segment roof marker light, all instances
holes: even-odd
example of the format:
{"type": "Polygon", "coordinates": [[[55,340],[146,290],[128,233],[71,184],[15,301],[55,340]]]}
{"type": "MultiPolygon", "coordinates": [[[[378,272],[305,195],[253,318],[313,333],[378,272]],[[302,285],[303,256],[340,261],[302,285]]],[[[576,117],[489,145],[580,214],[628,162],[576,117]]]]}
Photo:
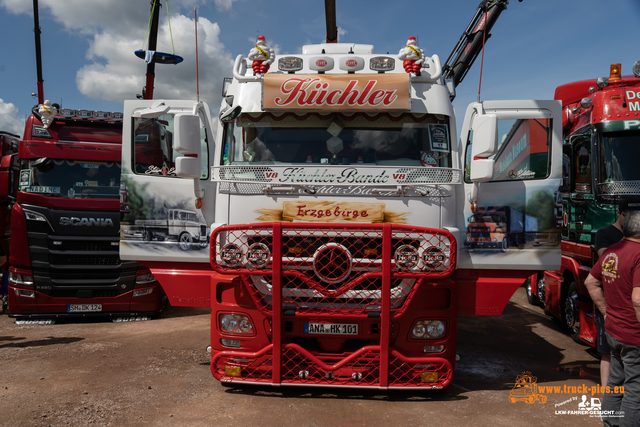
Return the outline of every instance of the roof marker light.
{"type": "Polygon", "coordinates": [[[640,61],[637,61],[633,66],[633,73],[635,77],[640,78],[640,61]]]}
{"type": "Polygon", "coordinates": [[[609,81],[617,81],[621,80],[621,64],[619,63],[617,64],[611,64],[610,68],[610,72],[609,81]]]}
{"type": "Polygon", "coordinates": [[[90,111],[86,110],[77,110],[76,115],[76,116],[80,118],[87,119],[91,118],[93,115],[94,114],[90,111]]]}
{"type": "Polygon", "coordinates": [[[110,117],[110,113],[101,111],[94,111],[92,115],[93,115],[93,118],[101,120],[108,120],[110,117]]]}
{"type": "Polygon", "coordinates": [[[582,107],[586,109],[590,108],[593,102],[594,101],[590,98],[586,97],[580,101],[581,108],[582,107]]]}
{"type": "Polygon", "coordinates": [[[61,109],[60,108],[59,113],[62,117],[69,118],[73,117],[76,115],[76,111],[75,110],[67,109],[61,109]]]}
{"type": "Polygon", "coordinates": [[[605,77],[601,77],[597,79],[597,86],[602,89],[608,86],[609,84],[609,79],[605,77]]]}
{"type": "Polygon", "coordinates": [[[283,57],[278,59],[278,68],[280,71],[293,72],[302,70],[303,62],[302,58],[296,57],[283,57]]]}
{"type": "Polygon", "coordinates": [[[380,72],[391,71],[395,69],[395,62],[394,58],[386,57],[375,57],[370,59],[370,68],[371,70],[380,72]]]}

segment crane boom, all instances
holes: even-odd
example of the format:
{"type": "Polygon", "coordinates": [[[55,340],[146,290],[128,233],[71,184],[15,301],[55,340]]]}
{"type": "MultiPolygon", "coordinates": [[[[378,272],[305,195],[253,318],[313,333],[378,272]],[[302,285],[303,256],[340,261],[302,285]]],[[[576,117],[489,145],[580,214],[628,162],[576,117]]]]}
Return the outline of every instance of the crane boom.
{"type": "Polygon", "coordinates": [[[484,40],[486,41],[490,36],[490,31],[504,9],[506,9],[509,2],[508,0],[482,0],[479,5],[477,11],[443,66],[443,76],[445,80],[452,80],[455,88],[460,84],[473,64],[478,55],[481,51],[483,46],[483,32],[485,35],[484,40]]]}

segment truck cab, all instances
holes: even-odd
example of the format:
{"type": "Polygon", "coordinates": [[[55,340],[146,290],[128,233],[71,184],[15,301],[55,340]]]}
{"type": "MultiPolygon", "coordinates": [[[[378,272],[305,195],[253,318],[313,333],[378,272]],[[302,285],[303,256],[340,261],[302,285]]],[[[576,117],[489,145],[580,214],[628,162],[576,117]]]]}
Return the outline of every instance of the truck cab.
{"type": "Polygon", "coordinates": [[[121,317],[156,314],[163,308],[165,298],[161,288],[147,269],[141,269],[136,262],[121,260],[119,256],[120,196],[122,114],[57,108],[54,115],[45,118],[36,106],[27,121],[18,152],[19,172],[17,183],[17,198],[12,210],[11,226],[13,235],[10,260],[9,301],[10,315],[20,321],[30,319],[51,319],[68,316],[106,316],[121,317]]]}
{"type": "Polygon", "coordinates": [[[568,83],[556,88],[555,99],[562,102],[563,119],[563,183],[559,197],[562,209],[562,264],[559,270],[547,271],[532,291],[548,313],[562,321],[574,340],[596,346],[595,308],[584,285],[584,281],[598,258],[595,245],[595,236],[598,231],[616,221],[616,212],[623,197],[640,197],[640,174],[634,162],[640,147],[640,61],[633,65],[634,74],[623,76],[621,64],[611,64],[609,76],[568,83]]]}
{"type": "Polygon", "coordinates": [[[458,139],[451,90],[442,77],[443,70],[438,55],[425,56],[418,72],[406,70],[397,54],[376,54],[372,45],[330,43],[304,46],[301,54],[277,56],[268,70],[241,54],[235,60],[232,78],[225,79],[217,127],[212,124],[206,103],[182,100],[125,101],[122,176],[130,206],[123,214],[120,253],[123,259],[138,260],[159,280],[173,305],[211,307],[211,372],[219,381],[282,385],[324,385],[383,388],[444,388],[452,381],[456,355],[457,315],[499,315],[516,289],[534,272],[559,264],[559,239],[546,247],[532,244],[539,235],[554,234],[553,194],[560,186],[561,161],[559,103],[552,101],[487,101],[470,105],[458,139]],[[530,236],[503,251],[464,247],[468,221],[480,206],[505,206],[532,217],[530,236]],[[145,221],[162,220],[166,214],[162,210],[195,208],[199,220],[206,223],[210,232],[209,248],[184,251],[178,246],[127,235],[124,231],[145,221]],[[131,137],[145,120],[163,120],[173,132],[175,171],[138,168],[136,138],[131,137]],[[516,152],[517,163],[496,160],[498,155],[516,152]]]}

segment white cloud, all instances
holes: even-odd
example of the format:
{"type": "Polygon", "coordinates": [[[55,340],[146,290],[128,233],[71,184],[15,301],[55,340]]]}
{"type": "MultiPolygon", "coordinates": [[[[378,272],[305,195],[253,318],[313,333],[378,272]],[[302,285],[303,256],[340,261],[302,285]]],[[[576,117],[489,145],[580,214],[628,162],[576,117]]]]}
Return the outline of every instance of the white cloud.
{"type": "Polygon", "coordinates": [[[25,119],[18,116],[18,109],[15,105],[11,103],[7,103],[0,99],[0,130],[3,131],[12,133],[22,137],[24,130],[25,123],[25,119]]]}
{"type": "MultiPolygon", "coordinates": [[[[104,32],[94,36],[86,56],[94,62],[78,70],[76,81],[80,92],[90,97],[118,101],[135,98],[141,91],[145,83],[146,63],[135,56],[133,52],[141,47],[142,40],[135,40],[110,32],[104,32]]],[[[171,22],[175,53],[183,57],[184,61],[177,65],[155,64],[154,98],[181,99],[190,99],[196,97],[195,43],[194,20],[182,15],[173,15],[171,22]]],[[[203,100],[214,106],[218,102],[223,76],[231,75],[232,63],[231,55],[226,51],[219,39],[220,29],[217,23],[213,23],[205,18],[199,18],[198,27],[200,95],[203,100]]],[[[168,23],[159,27],[157,50],[172,53],[168,23]]]]}
{"type": "Polygon", "coordinates": [[[238,0],[214,0],[216,7],[219,11],[227,11],[231,9],[232,7],[233,2],[238,0]]]}
{"type": "MultiPolygon", "coordinates": [[[[40,15],[46,13],[62,24],[65,30],[76,33],[88,39],[90,46],[86,54],[88,63],[77,71],[76,82],[79,91],[88,97],[118,102],[132,98],[141,93],[146,80],[146,63],[134,55],[135,50],[146,48],[145,41],[150,13],[149,1],[112,0],[100,2],[81,0],[40,0],[40,15]]],[[[173,65],[156,64],[154,98],[180,98],[195,99],[196,89],[194,18],[179,14],[180,7],[185,8],[203,3],[203,0],[173,0],[168,5],[171,16],[171,27],[176,54],[185,58],[181,64],[173,65]]],[[[226,76],[230,76],[233,63],[231,56],[219,39],[220,31],[219,25],[199,16],[198,28],[200,97],[214,108],[219,101],[222,79],[226,76]]],[[[157,45],[157,51],[172,53],[168,21],[166,17],[167,1],[162,3],[157,45]]],[[[0,5],[13,13],[32,13],[31,2],[24,0],[0,0],[0,5]]],[[[214,0],[218,10],[229,10],[235,0],[214,0]]]]}

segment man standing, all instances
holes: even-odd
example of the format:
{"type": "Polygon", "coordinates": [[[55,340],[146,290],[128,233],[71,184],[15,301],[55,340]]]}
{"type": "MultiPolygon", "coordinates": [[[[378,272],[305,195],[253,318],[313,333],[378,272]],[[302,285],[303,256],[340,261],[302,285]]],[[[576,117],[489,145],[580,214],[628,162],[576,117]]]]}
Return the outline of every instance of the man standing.
{"type": "MultiPolygon", "coordinates": [[[[617,212],[617,220],[612,224],[599,230],[596,234],[595,239],[596,250],[599,258],[603,254],[608,247],[622,240],[623,236],[624,217],[629,210],[633,210],[640,209],[640,198],[631,196],[623,198],[619,205],[617,212]]],[[[598,310],[596,310],[596,324],[597,330],[596,349],[601,354],[600,368],[601,384],[606,387],[608,380],[610,367],[611,351],[606,339],[605,332],[604,315],[598,310]]]]}
{"type": "Polygon", "coordinates": [[[640,211],[629,211],[625,217],[623,231],[624,239],[608,248],[602,255],[585,281],[585,285],[598,310],[604,315],[607,340],[611,348],[611,357],[610,374],[608,384],[609,392],[604,394],[602,409],[603,426],[640,426],[640,211]],[[623,392],[619,387],[624,386],[623,392]]]}

